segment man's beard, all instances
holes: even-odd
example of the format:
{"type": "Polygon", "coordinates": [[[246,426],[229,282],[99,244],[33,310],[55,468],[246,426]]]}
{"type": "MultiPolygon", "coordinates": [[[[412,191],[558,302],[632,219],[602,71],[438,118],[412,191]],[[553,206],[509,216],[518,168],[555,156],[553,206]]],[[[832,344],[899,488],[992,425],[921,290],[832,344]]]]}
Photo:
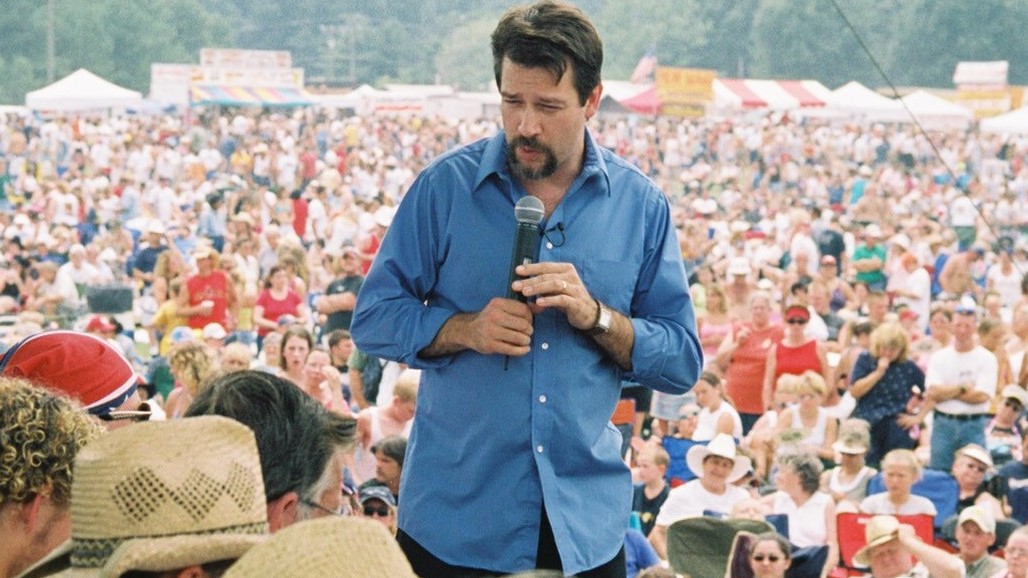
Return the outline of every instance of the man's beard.
{"type": "Polygon", "coordinates": [[[547,178],[555,173],[557,169],[557,158],[550,148],[534,139],[526,137],[515,137],[507,143],[506,158],[509,169],[515,178],[527,180],[539,180],[547,178]],[[544,158],[542,165],[537,168],[532,168],[521,163],[517,157],[517,150],[520,146],[530,148],[542,154],[544,158]]]}

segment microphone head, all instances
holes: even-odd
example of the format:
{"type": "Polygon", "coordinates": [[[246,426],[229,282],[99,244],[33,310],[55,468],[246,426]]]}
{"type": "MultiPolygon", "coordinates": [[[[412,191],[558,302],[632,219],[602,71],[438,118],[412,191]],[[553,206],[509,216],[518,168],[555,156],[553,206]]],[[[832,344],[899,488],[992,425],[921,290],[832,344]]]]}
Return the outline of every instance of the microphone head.
{"type": "Polygon", "coordinates": [[[517,202],[515,208],[515,217],[519,224],[537,225],[544,219],[544,206],[541,200],[536,197],[530,195],[526,195],[517,202]]]}

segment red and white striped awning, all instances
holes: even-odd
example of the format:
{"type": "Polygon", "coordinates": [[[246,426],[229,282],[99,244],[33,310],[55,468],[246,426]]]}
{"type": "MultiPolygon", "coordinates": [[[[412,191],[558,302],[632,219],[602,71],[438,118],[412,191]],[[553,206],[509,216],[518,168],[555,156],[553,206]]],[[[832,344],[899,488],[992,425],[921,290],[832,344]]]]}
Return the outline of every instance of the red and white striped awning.
{"type": "Polygon", "coordinates": [[[723,108],[762,109],[785,110],[800,108],[825,107],[831,97],[831,91],[817,80],[774,80],[728,79],[719,78],[714,81],[714,91],[716,107],[723,108]]]}
{"type": "MultiPolygon", "coordinates": [[[[803,108],[819,108],[827,106],[832,100],[832,92],[820,82],[813,80],[766,80],[717,78],[713,81],[714,109],[727,110],[752,109],[788,110],[803,108]]],[[[605,91],[615,100],[625,107],[637,113],[648,115],[660,114],[663,105],[654,84],[633,84],[615,81],[605,82],[605,87],[612,89],[605,91]]]]}

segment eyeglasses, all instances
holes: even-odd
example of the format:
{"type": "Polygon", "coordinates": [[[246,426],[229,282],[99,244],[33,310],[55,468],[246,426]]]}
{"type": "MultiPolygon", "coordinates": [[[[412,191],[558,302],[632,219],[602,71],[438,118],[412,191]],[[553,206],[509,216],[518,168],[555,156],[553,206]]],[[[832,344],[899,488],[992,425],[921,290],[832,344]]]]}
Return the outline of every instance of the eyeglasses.
{"type": "Polygon", "coordinates": [[[1028,549],[1018,548],[1007,548],[1003,550],[1006,557],[1014,556],[1019,557],[1028,556],[1028,549]]]}
{"type": "Polygon", "coordinates": [[[348,516],[352,513],[347,503],[343,503],[335,510],[328,508],[312,500],[301,499],[300,503],[311,508],[315,509],[332,516],[348,516]]]}
{"type": "Polygon", "coordinates": [[[386,506],[377,507],[369,506],[364,506],[363,510],[364,516],[369,517],[388,517],[391,513],[389,508],[386,506]]]}
{"type": "Polygon", "coordinates": [[[985,473],[988,469],[985,465],[981,464],[974,463],[970,463],[969,462],[968,467],[977,471],[981,473],[985,473]]]}
{"type": "Polygon", "coordinates": [[[751,558],[755,561],[759,563],[764,562],[765,560],[771,563],[776,563],[780,561],[782,557],[775,555],[770,555],[756,554],[751,558]]]}
{"type": "Polygon", "coordinates": [[[786,323],[792,325],[803,325],[807,324],[808,320],[799,318],[791,318],[793,319],[788,319],[787,318],[786,323]]]}

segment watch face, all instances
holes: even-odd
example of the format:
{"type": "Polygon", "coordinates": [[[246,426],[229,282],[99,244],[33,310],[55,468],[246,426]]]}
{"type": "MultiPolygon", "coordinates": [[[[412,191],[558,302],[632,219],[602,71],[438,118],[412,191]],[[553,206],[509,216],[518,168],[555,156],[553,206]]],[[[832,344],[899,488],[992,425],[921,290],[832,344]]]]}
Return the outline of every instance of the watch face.
{"type": "Polygon", "coordinates": [[[606,307],[601,305],[600,315],[597,324],[598,328],[600,328],[604,331],[609,330],[612,319],[612,312],[606,307]]]}

